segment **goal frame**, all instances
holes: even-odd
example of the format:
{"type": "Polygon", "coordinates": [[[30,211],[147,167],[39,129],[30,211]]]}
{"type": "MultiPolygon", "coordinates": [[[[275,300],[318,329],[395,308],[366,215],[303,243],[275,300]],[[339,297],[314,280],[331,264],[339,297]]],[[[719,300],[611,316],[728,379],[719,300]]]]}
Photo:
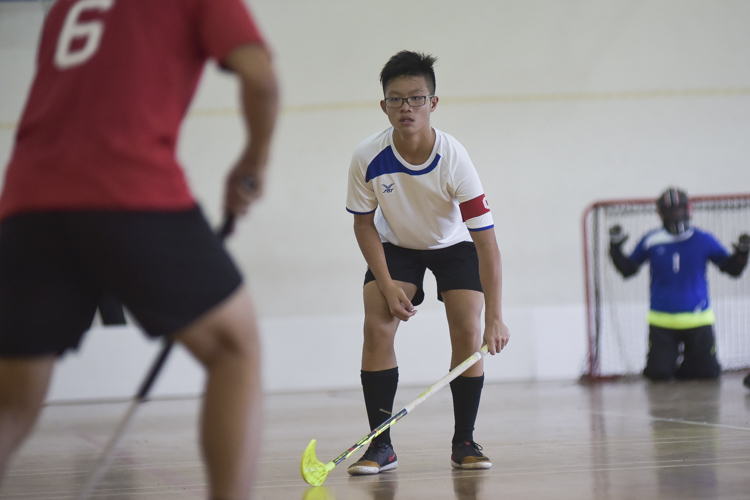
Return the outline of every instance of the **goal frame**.
{"type": "MultiPolygon", "coordinates": [[[[643,206],[652,205],[656,214],[656,198],[622,198],[596,201],[588,205],[584,211],[582,219],[586,310],[586,329],[588,350],[587,357],[586,370],[582,376],[583,380],[595,381],[616,380],[624,375],[602,375],[597,351],[602,322],[600,305],[601,293],[601,285],[600,278],[595,271],[601,263],[592,261],[592,259],[600,259],[602,255],[608,256],[608,248],[602,253],[599,247],[599,239],[592,238],[591,231],[600,231],[596,226],[598,221],[594,216],[597,210],[620,205],[638,205],[643,206]]],[[[734,194],[690,196],[690,202],[694,205],[705,203],[736,202],[744,200],[750,201],[750,193],[736,193],[734,194]]],[[[646,326],[646,321],[644,317],[644,331],[646,326]]]]}

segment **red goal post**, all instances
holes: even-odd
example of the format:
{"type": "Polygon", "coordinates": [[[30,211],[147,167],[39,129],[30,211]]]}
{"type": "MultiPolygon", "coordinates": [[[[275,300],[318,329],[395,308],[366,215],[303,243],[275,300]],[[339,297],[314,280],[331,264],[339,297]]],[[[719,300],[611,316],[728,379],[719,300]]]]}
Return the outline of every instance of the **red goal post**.
{"type": "MultiPolygon", "coordinates": [[[[590,379],[603,379],[640,374],[645,364],[648,339],[647,315],[649,304],[649,269],[646,263],[636,275],[626,280],[615,269],[609,256],[609,228],[618,223],[629,237],[623,246],[624,253],[629,254],[640,239],[648,231],[662,226],[656,210],[655,198],[636,198],[598,201],[587,207],[583,216],[583,239],[587,316],[588,356],[583,376],[590,379]]],[[[709,298],[716,317],[715,331],[717,342],[717,355],[724,371],[750,368],[750,270],[746,270],[738,279],[717,271],[716,265],[708,264],[709,298]]],[[[730,252],[740,233],[750,233],[750,194],[690,197],[693,209],[692,226],[711,232],[730,252]]]]}

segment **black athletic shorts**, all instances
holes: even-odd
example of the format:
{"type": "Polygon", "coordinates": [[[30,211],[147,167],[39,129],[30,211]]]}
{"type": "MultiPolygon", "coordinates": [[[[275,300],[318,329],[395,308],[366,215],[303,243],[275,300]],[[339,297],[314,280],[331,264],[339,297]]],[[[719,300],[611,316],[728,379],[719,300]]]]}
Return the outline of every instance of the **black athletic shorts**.
{"type": "Polygon", "coordinates": [[[28,356],[63,353],[67,349],[77,347],[85,331],[90,328],[100,298],[106,291],[118,298],[149,336],[169,336],[189,324],[226,298],[241,285],[242,277],[214,231],[209,226],[200,209],[196,208],[178,212],[98,211],[26,213],[9,217],[0,224],[0,356],[28,356]]]}
{"type": "MultiPolygon", "coordinates": [[[[445,248],[432,250],[417,250],[404,248],[388,243],[383,243],[386,260],[391,278],[395,280],[411,283],[417,286],[417,292],[411,301],[414,306],[421,304],[424,299],[423,281],[426,269],[430,269],[437,280],[437,299],[442,301],[442,291],[464,289],[482,292],[477,252],[473,242],[465,241],[445,248]]],[[[364,284],[376,280],[372,272],[368,267],[365,277],[364,284]]]]}

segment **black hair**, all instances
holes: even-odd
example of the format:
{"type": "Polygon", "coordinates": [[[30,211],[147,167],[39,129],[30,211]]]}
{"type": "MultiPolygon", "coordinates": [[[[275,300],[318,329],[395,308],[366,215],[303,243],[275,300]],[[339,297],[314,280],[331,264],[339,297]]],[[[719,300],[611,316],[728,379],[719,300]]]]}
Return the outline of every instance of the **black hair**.
{"type": "Polygon", "coordinates": [[[380,74],[380,81],[382,85],[384,93],[388,84],[394,79],[405,76],[419,76],[424,77],[428,85],[429,90],[431,94],[435,94],[436,84],[435,75],[433,66],[437,59],[433,56],[411,51],[404,50],[392,56],[384,66],[380,74]]]}

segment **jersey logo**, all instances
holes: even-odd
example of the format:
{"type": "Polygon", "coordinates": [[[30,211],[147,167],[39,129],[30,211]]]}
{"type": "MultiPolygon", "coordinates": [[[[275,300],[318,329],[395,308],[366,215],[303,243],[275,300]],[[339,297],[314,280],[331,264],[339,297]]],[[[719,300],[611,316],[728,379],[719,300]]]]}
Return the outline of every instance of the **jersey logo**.
{"type": "Polygon", "coordinates": [[[391,193],[394,191],[394,187],[395,183],[391,183],[390,185],[382,184],[381,185],[384,189],[383,193],[391,193]]]}
{"type": "Polygon", "coordinates": [[[475,198],[459,204],[459,206],[462,216],[464,222],[470,219],[481,216],[490,212],[489,204],[484,194],[483,194],[475,198]]]}

